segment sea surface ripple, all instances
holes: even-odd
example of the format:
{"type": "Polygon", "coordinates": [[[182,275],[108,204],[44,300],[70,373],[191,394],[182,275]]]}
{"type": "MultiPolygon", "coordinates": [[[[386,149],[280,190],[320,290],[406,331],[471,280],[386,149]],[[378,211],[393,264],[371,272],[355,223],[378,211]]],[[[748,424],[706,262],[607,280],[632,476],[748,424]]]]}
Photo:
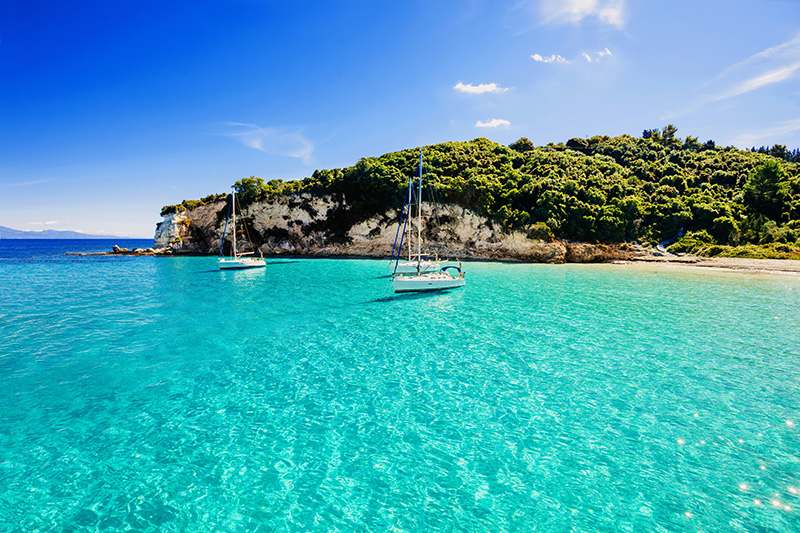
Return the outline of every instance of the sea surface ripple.
{"type": "Polygon", "coordinates": [[[447,294],[397,296],[391,293],[386,261],[270,259],[263,271],[219,272],[214,258],[63,257],[63,249],[0,243],[0,530],[340,530],[595,531],[800,530],[800,277],[593,265],[466,264],[468,287],[447,294]]]}

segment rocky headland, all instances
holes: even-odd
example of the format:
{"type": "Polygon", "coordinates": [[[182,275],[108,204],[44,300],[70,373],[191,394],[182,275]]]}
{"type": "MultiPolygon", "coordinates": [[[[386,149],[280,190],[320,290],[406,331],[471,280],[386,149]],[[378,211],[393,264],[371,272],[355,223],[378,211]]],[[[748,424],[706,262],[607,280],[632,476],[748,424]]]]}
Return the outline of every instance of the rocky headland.
{"type": "MultiPolygon", "coordinates": [[[[258,251],[267,256],[352,257],[382,258],[390,256],[397,231],[399,214],[397,210],[389,210],[352,225],[343,234],[332,227],[335,216],[343,207],[343,201],[332,196],[318,196],[307,193],[278,196],[268,201],[254,203],[243,210],[237,219],[246,229],[239,233],[239,248],[258,251]]],[[[603,262],[633,258],[642,251],[630,244],[591,244],[539,238],[522,231],[505,231],[488,219],[468,209],[453,205],[436,205],[423,203],[423,213],[425,252],[449,258],[554,263],[577,262],[603,262]]],[[[218,253],[228,203],[222,199],[205,205],[164,215],[155,232],[155,249],[162,255],[202,255],[218,253]]]]}
{"type": "MultiPolygon", "coordinates": [[[[389,257],[401,217],[399,209],[408,195],[408,182],[419,174],[420,149],[424,152],[424,252],[450,258],[555,263],[666,259],[693,262],[689,256],[800,260],[800,166],[783,151],[764,153],[717,147],[711,140],[701,145],[692,135],[680,140],[673,126],[645,131],[640,139],[630,136],[576,138],[539,147],[524,137],[506,147],[483,138],[425,146],[364,158],[349,167],[317,170],[301,180],[243,178],[236,182],[239,250],[259,252],[266,256],[342,257],[389,257]]],[[[197,255],[231,253],[230,238],[221,243],[230,204],[226,194],[216,194],[163,207],[152,250],[115,251],[135,255],[197,255]]]]}

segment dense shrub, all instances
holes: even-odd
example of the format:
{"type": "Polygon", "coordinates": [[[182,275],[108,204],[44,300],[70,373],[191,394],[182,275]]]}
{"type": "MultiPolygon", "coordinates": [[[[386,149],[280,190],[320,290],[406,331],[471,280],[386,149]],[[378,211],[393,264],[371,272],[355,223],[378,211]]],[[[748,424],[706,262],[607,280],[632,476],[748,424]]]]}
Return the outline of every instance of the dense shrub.
{"type": "Polygon", "coordinates": [[[689,232],[667,248],[670,253],[681,253],[696,254],[703,249],[716,243],[711,235],[705,230],[701,230],[699,231],[689,232]]]}
{"type": "Polygon", "coordinates": [[[554,240],[554,236],[553,232],[548,225],[544,222],[536,222],[527,227],[527,234],[528,238],[536,240],[540,240],[550,242],[554,240]]]}
{"type": "Polygon", "coordinates": [[[164,216],[187,210],[189,210],[225,199],[226,195],[224,194],[211,194],[199,200],[185,200],[178,204],[164,206],[161,210],[160,215],[164,216]]]}
{"type": "MultiPolygon", "coordinates": [[[[449,142],[424,147],[426,197],[471,208],[506,228],[519,229],[542,237],[605,242],[636,241],[655,243],[686,234],[672,249],[703,251],[709,247],[796,242],[800,228],[800,165],[770,154],[715,146],[712,140],[702,144],[694,137],[680,139],[674,126],[658,130],[647,130],[641,139],[627,135],[569,139],[567,143],[536,147],[524,137],[508,148],[484,138],[463,142],[449,142]]],[[[242,205],[298,192],[333,195],[341,199],[341,207],[329,215],[328,225],[336,235],[343,235],[352,224],[401,205],[405,197],[407,180],[418,173],[419,149],[415,148],[362,159],[349,168],[318,170],[302,181],[265,180],[257,177],[244,178],[235,184],[242,205]]]]}

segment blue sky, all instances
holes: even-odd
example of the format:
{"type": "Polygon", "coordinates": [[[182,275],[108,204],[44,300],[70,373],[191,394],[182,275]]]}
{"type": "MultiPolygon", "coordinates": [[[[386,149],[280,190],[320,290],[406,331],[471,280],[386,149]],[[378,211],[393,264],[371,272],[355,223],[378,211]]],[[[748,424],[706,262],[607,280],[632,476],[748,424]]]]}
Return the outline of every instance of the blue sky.
{"type": "Polygon", "coordinates": [[[173,2],[0,0],[0,224],[27,229],[62,228],[117,235],[151,236],[161,205],[226,190],[235,179],[251,175],[292,178],[310,175],[314,169],[350,165],[359,158],[415,145],[485,136],[505,144],[526,135],[539,144],[595,134],[640,134],[643,129],[675,123],[681,133],[741,146],[781,143],[800,147],[800,4],[797,0],[723,1],[577,0],[346,2],[277,2],[248,0],[173,2]]]}

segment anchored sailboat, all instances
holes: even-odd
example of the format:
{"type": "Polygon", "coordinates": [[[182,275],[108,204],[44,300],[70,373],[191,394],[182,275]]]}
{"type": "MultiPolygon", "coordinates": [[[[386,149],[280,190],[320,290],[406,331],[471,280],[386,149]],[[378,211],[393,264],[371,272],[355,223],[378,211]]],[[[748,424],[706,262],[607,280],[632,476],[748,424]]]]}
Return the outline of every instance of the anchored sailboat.
{"type": "Polygon", "coordinates": [[[395,240],[393,251],[394,269],[392,279],[394,292],[422,292],[443,290],[461,287],[465,285],[465,277],[460,265],[443,265],[435,256],[433,260],[422,254],[422,190],[423,168],[423,152],[420,148],[419,172],[417,192],[416,257],[412,255],[412,239],[413,231],[409,223],[413,204],[413,178],[409,178],[407,199],[403,211],[403,228],[401,233],[398,226],[399,243],[395,240]],[[403,252],[403,241],[408,237],[408,260],[401,260],[403,252]]]}
{"type": "Polygon", "coordinates": [[[253,255],[253,252],[241,253],[237,252],[236,208],[236,195],[235,190],[231,193],[231,208],[230,217],[226,219],[225,228],[220,243],[220,257],[218,261],[219,270],[236,270],[265,267],[265,261],[263,257],[246,257],[253,255]],[[232,258],[225,257],[223,253],[226,234],[229,220],[230,220],[232,228],[232,258]]]}
{"type": "Polygon", "coordinates": [[[403,209],[404,219],[404,225],[403,230],[404,240],[407,240],[407,260],[400,260],[403,250],[402,241],[396,251],[397,258],[394,252],[390,266],[390,268],[394,274],[415,274],[421,272],[434,272],[439,270],[442,265],[437,256],[422,255],[419,250],[415,259],[412,251],[411,224],[407,223],[413,203],[413,178],[409,178],[407,190],[407,199],[403,209]]]}

